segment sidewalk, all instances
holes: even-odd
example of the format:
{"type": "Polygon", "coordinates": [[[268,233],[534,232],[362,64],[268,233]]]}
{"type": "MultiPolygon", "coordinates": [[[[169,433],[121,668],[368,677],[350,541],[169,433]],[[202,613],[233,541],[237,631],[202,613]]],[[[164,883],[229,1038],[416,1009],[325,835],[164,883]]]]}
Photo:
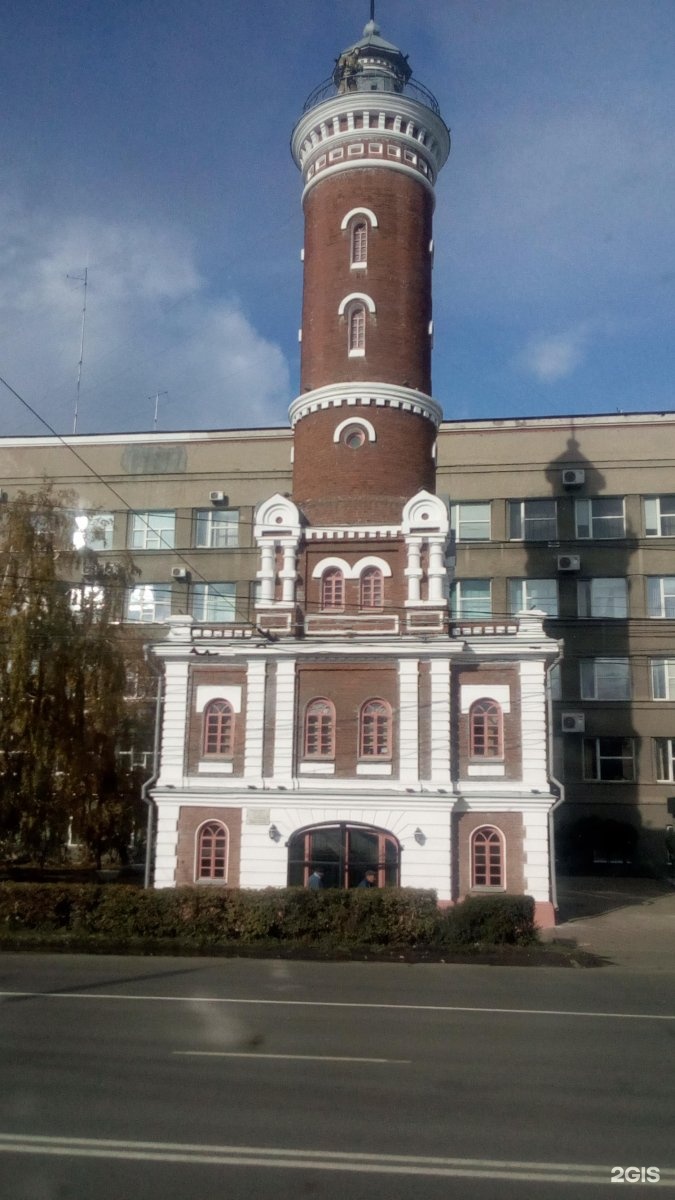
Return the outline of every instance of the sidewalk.
{"type": "Polygon", "coordinates": [[[542,938],[547,941],[555,940],[570,941],[608,961],[612,965],[643,971],[675,972],[675,886],[666,882],[647,879],[603,878],[570,878],[559,878],[558,888],[561,922],[555,928],[542,931],[542,938]]]}

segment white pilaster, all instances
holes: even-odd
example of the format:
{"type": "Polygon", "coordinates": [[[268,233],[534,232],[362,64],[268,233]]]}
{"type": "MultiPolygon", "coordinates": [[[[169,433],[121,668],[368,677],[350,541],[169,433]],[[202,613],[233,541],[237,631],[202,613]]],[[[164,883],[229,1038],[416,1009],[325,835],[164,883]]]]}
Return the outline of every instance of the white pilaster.
{"type": "Polygon", "coordinates": [[[431,696],[430,715],[431,763],[431,781],[439,786],[450,782],[450,664],[448,659],[433,659],[430,665],[431,696]]]}
{"type": "Polygon", "coordinates": [[[295,693],[296,659],[285,659],[277,663],[275,730],[274,739],[274,780],[286,779],[290,781],[293,773],[293,755],[295,724],[295,693]]]}
{"type": "Polygon", "coordinates": [[[176,887],[175,878],[177,856],[177,845],[179,808],[178,804],[158,801],[154,878],[154,888],[176,887]]]}
{"type": "Polygon", "coordinates": [[[430,601],[444,602],[444,587],[446,572],[444,560],[445,539],[435,538],[429,538],[429,564],[428,571],[429,589],[428,596],[430,601]]]}
{"type": "Polygon", "coordinates": [[[171,785],[176,786],[181,784],[184,776],[184,759],[186,735],[189,717],[187,709],[187,691],[189,668],[188,662],[169,660],[165,664],[165,691],[163,711],[159,786],[171,785]]]}
{"type": "Polygon", "coordinates": [[[285,542],[283,545],[283,565],[280,575],[282,582],[282,599],[284,603],[292,603],[295,598],[296,564],[296,543],[285,542]]]}
{"type": "Polygon", "coordinates": [[[402,781],[415,782],[419,781],[419,699],[418,676],[419,659],[405,659],[399,661],[399,743],[400,777],[402,781]]]}
{"type": "Polygon", "coordinates": [[[538,808],[534,810],[527,808],[523,813],[523,852],[524,891],[538,901],[548,901],[550,897],[550,874],[551,870],[549,848],[548,817],[548,809],[538,808]]]}
{"type": "Polygon", "coordinates": [[[275,548],[273,542],[262,542],[260,549],[261,551],[261,568],[257,574],[261,584],[260,595],[260,604],[266,604],[272,603],[274,599],[274,586],[275,548]]]}
{"type": "Polygon", "coordinates": [[[247,778],[261,780],[263,772],[263,743],[265,712],[265,687],[266,665],[264,661],[255,659],[247,663],[247,688],[244,774],[247,778]]]}
{"type": "Polygon", "coordinates": [[[417,602],[420,598],[420,583],[422,576],[422,571],[420,563],[420,557],[421,547],[419,542],[410,540],[407,544],[408,556],[408,565],[404,572],[408,582],[408,602],[417,602]]]}
{"type": "Polygon", "coordinates": [[[547,767],[546,708],[545,695],[545,665],[542,659],[520,661],[521,713],[522,779],[525,785],[543,790],[548,788],[547,767]]]}

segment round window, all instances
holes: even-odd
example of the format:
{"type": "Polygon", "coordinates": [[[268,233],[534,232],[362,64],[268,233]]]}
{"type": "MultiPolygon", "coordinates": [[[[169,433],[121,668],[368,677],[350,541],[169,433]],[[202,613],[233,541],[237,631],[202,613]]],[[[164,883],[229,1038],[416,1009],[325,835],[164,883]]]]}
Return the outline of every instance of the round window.
{"type": "Polygon", "coordinates": [[[344,444],[351,449],[357,449],[364,445],[366,438],[365,432],[362,428],[355,426],[350,426],[345,429],[342,439],[344,444]]]}

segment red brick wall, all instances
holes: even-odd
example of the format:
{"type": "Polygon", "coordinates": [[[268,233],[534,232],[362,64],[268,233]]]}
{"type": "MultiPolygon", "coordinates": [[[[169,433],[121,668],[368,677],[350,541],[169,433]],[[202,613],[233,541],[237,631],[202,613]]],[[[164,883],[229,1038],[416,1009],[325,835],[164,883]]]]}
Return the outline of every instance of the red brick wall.
{"type": "Polygon", "coordinates": [[[428,249],[432,234],[433,199],[424,184],[398,171],[364,167],[345,171],[312,186],[305,200],[305,239],[301,391],[310,390],[338,381],[374,380],[407,386],[431,394],[431,341],[428,328],[431,317],[431,256],[428,249]],[[339,303],[351,292],[366,292],[375,302],[376,314],[367,318],[366,357],[348,357],[346,321],[338,316],[339,303]],[[340,228],[343,217],[358,206],[373,210],[379,226],[368,231],[367,269],[351,270],[349,232],[340,228]]]}
{"type": "Polygon", "coordinates": [[[468,812],[454,815],[453,820],[453,831],[456,855],[455,862],[455,877],[457,881],[458,893],[457,898],[461,899],[471,891],[470,860],[470,839],[473,831],[484,826],[494,827],[503,834],[505,842],[506,882],[506,891],[521,895],[524,889],[523,856],[523,832],[522,817],[521,813],[503,812],[468,812]]]}
{"type": "MultiPolygon", "coordinates": [[[[229,844],[227,886],[239,887],[240,871],[241,837],[242,816],[241,809],[211,806],[207,807],[191,807],[181,806],[179,814],[178,830],[176,880],[177,886],[195,884],[195,874],[196,836],[198,828],[207,821],[216,820],[224,824],[229,831],[229,844]]],[[[203,886],[219,886],[209,882],[203,886]]]]}
{"type": "Polygon", "coordinates": [[[461,667],[453,678],[453,699],[454,711],[458,716],[458,747],[459,778],[468,778],[467,768],[469,764],[489,763],[500,760],[472,760],[470,756],[469,729],[469,713],[461,713],[461,684],[484,687],[486,696],[490,696],[490,684],[510,687],[510,711],[503,714],[503,727],[505,779],[516,780],[522,778],[520,681],[517,665],[500,665],[485,663],[471,668],[461,667]]]}
{"type": "Polygon", "coordinates": [[[421,416],[393,408],[366,406],[349,407],[320,410],[301,419],[295,427],[294,435],[293,498],[314,525],[400,523],[403,505],[422,488],[435,492],[435,465],[431,454],[437,434],[432,422],[421,416]],[[350,414],[367,419],[375,428],[377,440],[354,449],[333,440],[334,429],[350,414]]]}
{"type": "Polygon", "coordinates": [[[213,687],[224,686],[238,686],[242,687],[241,702],[241,711],[234,716],[234,739],[233,776],[242,775],[244,767],[246,689],[246,670],[242,667],[220,668],[211,669],[205,668],[193,671],[191,675],[188,700],[187,774],[197,774],[198,764],[201,760],[208,761],[202,753],[203,739],[203,713],[196,711],[196,688],[201,685],[213,687]]]}
{"type": "Polygon", "coordinates": [[[302,665],[298,671],[298,710],[296,756],[298,762],[302,760],[305,706],[311,698],[324,697],[333,702],[336,712],[336,748],[335,777],[354,777],[358,760],[358,716],[361,705],[368,699],[379,698],[386,700],[392,707],[393,749],[392,768],[394,777],[398,776],[398,744],[397,732],[398,676],[397,668],[364,663],[355,663],[347,665],[302,665]]]}
{"type": "MultiPolygon", "coordinates": [[[[305,581],[305,610],[309,615],[321,613],[321,579],[311,577],[316,564],[328,557],[340,557],[352,565],[364,557],[376,556],[386,561],[392,569],[391,577],[384,576],[384,613],[394,611],[399,615],[407,594],[407,586],[403,573],[407,563],[407,555],[403,539],[391,540],[379,542],[332,541],[309,542],[302,556],[300,570],[305,581]]],[[[360,579],[347,579],[345,583],[345,614],[356,614],[362,611],[359,606],[360,592],[360,579]]]]}

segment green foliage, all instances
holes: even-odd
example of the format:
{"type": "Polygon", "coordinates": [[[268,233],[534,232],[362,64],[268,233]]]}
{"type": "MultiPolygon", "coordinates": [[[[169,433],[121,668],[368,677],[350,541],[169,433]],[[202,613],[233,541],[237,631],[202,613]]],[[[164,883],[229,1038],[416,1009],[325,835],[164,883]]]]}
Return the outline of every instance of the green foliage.
{"type": "Polygon", "coordinates": [[[3,508],[0,520],[0,691],[3,715],[0,724],[0,854],[44,863],[62,853],[70,831],[88,847],[99,866],[104,852],[123,853],[130,837],[137,783],[117,767],[116,739],[124,727],[126,670],[119,623],[123,608],[125,589],[136,571],[130,561],[122,561],[111,575],[88,549],[76,550],[72,542],[75,497],[68,493],[55,493],[48,483],[33,495],[21,493],[3,508]]]}
{"type": "Polygon", "coordinates": [[[534,903],[530,897],[506,896],[472,897],[452,909],[439,912],[434,892],[413,889],[331,890],[316,893],[301,888],[253,890],[195,887],[149,891],[123,886],[0,883],[0,932],[31,932],[47,937],[56,933],[103,939],[113,945],[142,940],[153,942],[174,941],[183,946],[201,948],[279,943],[338,950],[374,947],[424,947],[428,946],[525,945],[535,940],[534,903]]]}

